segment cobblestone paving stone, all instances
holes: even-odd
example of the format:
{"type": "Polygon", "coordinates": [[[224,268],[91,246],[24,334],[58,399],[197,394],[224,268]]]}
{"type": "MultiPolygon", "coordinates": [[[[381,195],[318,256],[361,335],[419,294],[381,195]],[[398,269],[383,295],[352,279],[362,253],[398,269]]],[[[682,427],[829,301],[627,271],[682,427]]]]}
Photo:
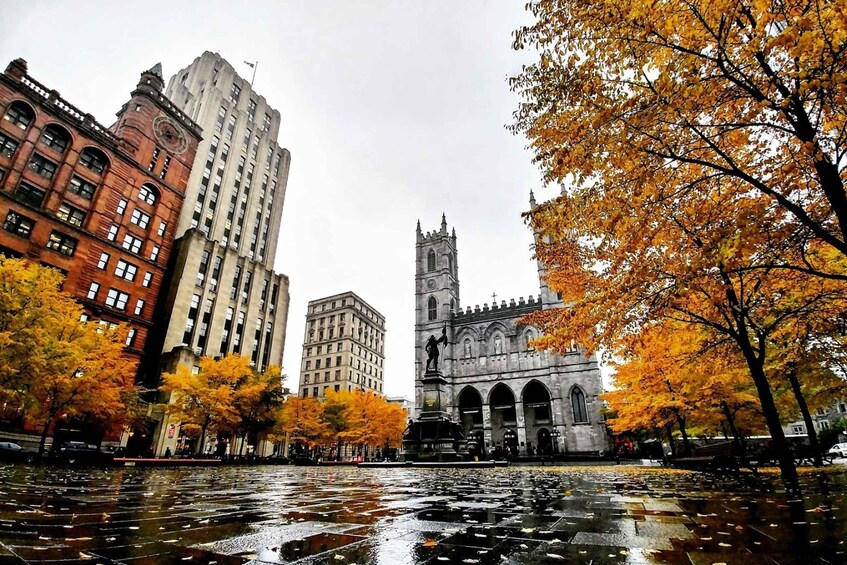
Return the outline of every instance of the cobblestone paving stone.
{"type": "Polygon", "coordinates": [[[652,563],[731,564],[847,563],[847,469],[802,474],[803,500],[788,500],[774,474],[721,478],[706,474],[641,467],[517,467],[487,470],[254,467],[143,469],[72,469],[0,465],[0,563],[198,563],[209,564],[348,563],[413,564],[470,563],[652,563]]]}

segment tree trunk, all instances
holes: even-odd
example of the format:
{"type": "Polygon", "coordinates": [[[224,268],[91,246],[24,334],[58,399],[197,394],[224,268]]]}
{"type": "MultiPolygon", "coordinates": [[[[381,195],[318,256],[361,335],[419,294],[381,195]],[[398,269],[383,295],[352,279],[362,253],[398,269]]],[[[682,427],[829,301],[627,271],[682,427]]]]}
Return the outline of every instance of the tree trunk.
{"type": "Polygon", "coordinates": [[[208,425],[207,423],[201,427],[201,435],[197,447],[195,451],[195,455],[203,455],[203,447],[205,443],[206,433],[208,425]]]}
{"type": "Polygon", "coordinates": [[[733,437],[733,441],[739,454],[743,457],[746,457],[746,446],[742,440],[736,427],[734,422],[734,418],[726,402],[722,402],[721,405],[727,424],[733,437]]]}
{"type": "Polygon", "coordinates": [[[677,453],[676,452],[676,448],[674,442],[671,425],[667,423],[666,427],[666,431],[668,438],[670,448],[672,457],[676,457],[677,453]]]}
{"type": "Polygon", "coordinates": [[[761,363],[754,353],[753,348],[746,333],[746,327],[742,327],[739,341],[753,381],[756,387],[761,405],[763,415],[772,439],[772,444],[776,452],[782,477],[787,489],[792,492],[799,492],[799,484],[797,470],[791,450],[783,431],[779,414],[774,401],[768,380],[761,363]]]}
{"type": "Polygon", "coordinates": [[[685,419],[678,415],[677,416],[677,422],[682,436],[683,442],[683,450],[684,454],[689,455],[692,453],[691,445],[689,439],[686,428],[685,423],[685,419]]]}
{"type": "Polygon", "coordinates": [[[240,438],[239,457],[240,459],[243,455],[244,446],[246,442],[245,437],[246,439],[246,434],[243,434],[240,438]]]}
{"type": "Polygon", "coordinates": [[[40,460],[43,455],[45,448],[46,443],[46,439],[48,435],[50,426],[52,423],[52,418],[47,420],[44,426],[43,432],[42,432],[39,445],[38,453],[37,455],[40,460]]]}
{"type": "Polygon", "coordinates": [[[819,467],[823,465],[822,456],[813,420],[810,413],[797,376],[797,370],[795,365],[791,363],[787,372],[787,377],[791,385],[794,395],[803,417],[806,427],[815,466],[819,467]]]}

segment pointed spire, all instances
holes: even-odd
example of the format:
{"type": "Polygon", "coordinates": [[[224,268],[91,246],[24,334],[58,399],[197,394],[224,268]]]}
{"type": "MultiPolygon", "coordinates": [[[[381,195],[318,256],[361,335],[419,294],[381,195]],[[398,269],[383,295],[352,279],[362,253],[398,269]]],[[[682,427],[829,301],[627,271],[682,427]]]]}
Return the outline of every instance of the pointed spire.
{"type": "Polygon", "coordinates": [[[421,226],[419,218],[417,221],[417,226],[416,230],[419,235],[421,232],[421,226]]]}
{"type": "Polygon", "coordinates": [[[446,217],[445,213],[442,213],[441,230],[442,233],[446,234],[447,232],[447,228],[446,217]]]}
{"type": "Polygon", "coordinates": [[[529,202],[533,210],[536,206],[536,201],[534,195],[534,193],[532,189],[530,189],[530,193],[529,202]]]}
{"type": "Polygon", "coordinates": [[[147,73],[155,75],[161,78],[163,78],[163,72],[162,67],[160,62],[157,62],[154,66],[147,71],[145,72],[147,73]]]}
{"type": "Polygon", "coordinates": [[[455,241],[456,237],[456,234],[455,227],[453,227],[452,230],[452,237],[455,241]]]}

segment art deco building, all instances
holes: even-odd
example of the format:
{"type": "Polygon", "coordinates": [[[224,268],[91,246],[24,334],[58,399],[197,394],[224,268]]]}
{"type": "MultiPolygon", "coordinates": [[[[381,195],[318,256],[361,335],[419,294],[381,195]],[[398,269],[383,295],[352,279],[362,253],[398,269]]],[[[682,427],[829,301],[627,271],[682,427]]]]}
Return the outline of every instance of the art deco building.
{"type": "Polygon", "coordinates": [[[126,323],[131,328],[126,343],[127,354],[140,360],[154,320],[154,310],[172,248],[187,185],[201,133],[199,126],[162,94],[164,85],[159,64],[141,74],[141,80],[117,115],[117,121],[108,128],[27,74],[27,63],[20,59],[11,62],[0,78],[0,250],[6,256],[25,257],[57,269],[66,275],[63,287],[85,307],[86,317],[108,324],[126,323]]]}
{"type": "MultiPolygon", "coordinates": [[[[281,365],[289,301],[288,277],[273,271],[290,161],[290,152],[277,144],[281,115],[240,76],[229,63],[217,54],[206,52],[170,79],[165,93],[184,112],[202,126],[204,132],[185,194],[185,205],[176,226],[177,240],[169,271],[167,296],[162,300],[160,313],[164,329],[156,345],[162,353],[162,363],[150,377],[156,382],[163,371],[174,371],[179,364],[195,368],[201,356],[215,357],[233,353],[248,356],[258,371],[270,365],[281,365]]],[[[168,446],[174,451],[178,437],[178,423],[169,422],[166,434],[159,434],[156,450],[161,454],[168,446]]]]}
{"type": "Polygon", "coordinates": [[[359,390],[383,394],[384,366],[385,318],[378,311],[351,291],[308,302],[299,385],[301,397],[323,398],[327,388],[350,391],[359,390]]]}

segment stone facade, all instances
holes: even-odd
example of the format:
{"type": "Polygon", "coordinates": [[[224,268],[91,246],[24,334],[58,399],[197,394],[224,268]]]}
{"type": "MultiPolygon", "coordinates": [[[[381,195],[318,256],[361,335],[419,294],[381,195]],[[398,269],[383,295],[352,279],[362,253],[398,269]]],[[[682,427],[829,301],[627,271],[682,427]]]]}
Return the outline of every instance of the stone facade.
{"type": "Polygon", "coordinates": [[[445,328],[448,340],[438,367],[447,379],[447,411],[454,421],[462,423],[466,437],[475,439],[486,448],[516,446],[520,452],[557,451],[568,453],[598,453],[608,448],[605,422],[601,414],[602,381],[597,361],[575,348],[563,356],[530,349],[528,342],[539,335],[538,329],[521,321],[523,317],[537,310],[563,307],[561,301],[545,285],[543,269],[539,266],[540,296],[461,310],[456,230],[449,233],[443,216],[440,230],[423,234],[418,223],[416,242],[416,322],[415,343],[416,409],[420,412],[423,374],[428,360],[424,345],[431,335],[438,337],[445,328]]]}
{"type": "Polygon", "coordinates": [[[348,292],[310,301],[308,305],[299,383],[299,390],[302,397],[323,398],[327,388],[350,391],[357,390],[383,394],[384,366],[385,318],[375,309],[353,292],[348,292]]]}
{"type": "MultiPolygon", "coordinates": [[[[201,124],[204,133],[185,192],[185,204],[176,226],[176,251],[168,269],[167,292],[160,311],[163,330],[156,337],[155,345],[162,354],[159,366],[148,376],[153,386],[159,381],[161,373],[182,365],[197,368],[200,356],[246,355],[259,372],[282,361],[289,304],[289,277],[274,270],[274,265],[290,163],[290,152],[276,143],[282,118],[222,56],[207,51],[170,78],[165,92],[181,110],[201,124]]],[[[166,415],[156,433],[156,450],[160,455],[168,447],[175,451],[180,433],[172,434],[172,423],[166,415]]]]}

